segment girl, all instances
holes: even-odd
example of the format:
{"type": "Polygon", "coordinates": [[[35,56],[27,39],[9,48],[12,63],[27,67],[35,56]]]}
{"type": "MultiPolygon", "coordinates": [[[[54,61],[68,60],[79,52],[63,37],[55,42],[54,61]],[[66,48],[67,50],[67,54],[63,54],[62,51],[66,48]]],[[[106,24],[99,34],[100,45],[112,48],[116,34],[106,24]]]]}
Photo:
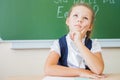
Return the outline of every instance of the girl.
{"type": "Polygon", "coordinates": [[[45,73],[46,75],[57,76],[76,76],[92,78],[98,78],[103,76],[99,74],[102,74],[104,68],[104,64],[101,53],[101,48],[99,44],[96,40],[94,41],[93,42],[90,38],[90,34],[92,29],[94,18],[94,12],[92,8],[87,4],[83,3],[77,3],[79,4],[74,4],[70,10],[66,19],[66,23],[69,29],[69,33],[66,35],[62,37],[58,40],[54,41],[53,45],[51,47],[50,53],[47,59],[45,66],[45,73]]]}

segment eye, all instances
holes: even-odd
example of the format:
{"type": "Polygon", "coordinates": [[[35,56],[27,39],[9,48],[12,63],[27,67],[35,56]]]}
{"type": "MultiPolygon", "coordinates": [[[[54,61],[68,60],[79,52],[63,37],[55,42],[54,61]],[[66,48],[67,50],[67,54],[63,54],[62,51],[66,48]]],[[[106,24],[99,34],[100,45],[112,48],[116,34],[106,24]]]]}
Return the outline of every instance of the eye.
{"type": "Polygon", "coordinates": [[[78,17],[78,15],[76,14],[74,14],[73,17],[78,17]]]}
{"type": "Polygon", "coordinates": [[[84,19],[88,20],[88,17],[84,17],[84,19]]]}

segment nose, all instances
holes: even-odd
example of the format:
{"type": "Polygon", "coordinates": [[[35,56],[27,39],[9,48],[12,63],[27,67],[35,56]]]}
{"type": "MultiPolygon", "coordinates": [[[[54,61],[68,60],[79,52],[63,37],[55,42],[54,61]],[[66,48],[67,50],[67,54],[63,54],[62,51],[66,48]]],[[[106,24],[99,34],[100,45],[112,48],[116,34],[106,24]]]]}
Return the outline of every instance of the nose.
{"type": "Polygon", "coordinates": [[[78,22],[82,23],[83,19],[82,18],[78,18],[78,22]]]}

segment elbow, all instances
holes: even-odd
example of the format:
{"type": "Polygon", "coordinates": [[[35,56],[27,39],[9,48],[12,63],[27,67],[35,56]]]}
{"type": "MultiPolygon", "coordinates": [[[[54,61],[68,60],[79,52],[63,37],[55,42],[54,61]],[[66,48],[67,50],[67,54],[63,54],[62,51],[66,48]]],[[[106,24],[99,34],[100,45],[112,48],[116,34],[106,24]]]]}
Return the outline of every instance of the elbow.
{"type": "Polygon", "coordinates": [[[44,67],[44,75],[49,75],[49,67],[50,66],[46,65],[44,67]]]}
{"type": "Polygon", "coordinates": [[[52,66],[45,66],[44,71],[44,75],[52,75],[53,71],[53,70],[52,66]]]}
{"type": "Polygon", "coordinates": [[[99,69],[99,70],[94,71],[94,73],[99,75],[103,73],[103,69],[99,69]]]}
{"type": "Polygon", "coordinates": [[[50,71],[48,67],[45,67],[44,69],[44,73],[45,75],[49,75],[50,73],[50,71]]]}
{"type": "Polygon", "coordinates": [[[44,71],[44,75],[48,75],[48,72],[45,67],[44,71]]]}
{"type": "Polygon", "coordinates": [[[97,68],[93,71],[94,73],[99,75],[103,73],[104,69],[104,66],[100,66],[102,67],[97,68]]]}

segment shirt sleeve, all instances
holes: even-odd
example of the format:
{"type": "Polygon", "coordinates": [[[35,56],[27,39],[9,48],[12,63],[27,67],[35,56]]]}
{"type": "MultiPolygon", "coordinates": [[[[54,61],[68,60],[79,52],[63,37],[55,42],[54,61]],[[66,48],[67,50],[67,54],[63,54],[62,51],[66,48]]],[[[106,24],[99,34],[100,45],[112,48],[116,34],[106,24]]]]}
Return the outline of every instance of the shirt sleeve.
{"type": "Polygon", "coordinates": [[[60,51],[59,42],[58,40],[55,40],[51,46],[50,48],[50,52],[53,51],[57,52],[61,57],[60,51]]]}
{"type": "Polygon", "coordinates": [[[91,52],[95,53],[98,52],[102,52],[101,46],[97,39],[96,39],[92,41],[92,47],[91,52]]]}

